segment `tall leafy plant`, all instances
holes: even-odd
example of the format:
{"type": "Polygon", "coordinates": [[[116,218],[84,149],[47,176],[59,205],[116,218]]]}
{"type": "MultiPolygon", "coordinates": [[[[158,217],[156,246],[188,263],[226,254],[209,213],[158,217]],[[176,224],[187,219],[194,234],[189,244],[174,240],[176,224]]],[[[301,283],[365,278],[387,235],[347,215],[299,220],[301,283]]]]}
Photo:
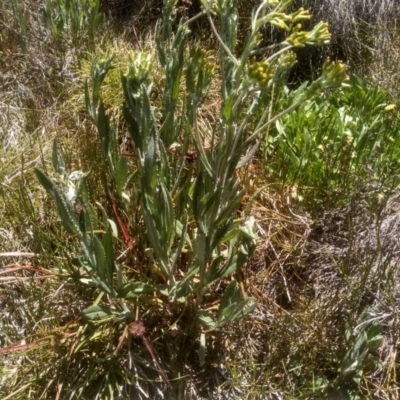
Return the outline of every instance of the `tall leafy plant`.
{"type": "Polygon", "coordinates": [[[200,355],[203,362],[206,332],[217,329],[249,314],[257,305],[252,298],[244,298],[234,275],[252,256],[257,238],[252,217],[241,218],[238,212],[245,192],[238,174],[251,160],[258,149],[261,140],[271,125],[319,91],[342,84],[347,80],[344,64],[326,62],[321,77],[310,85],[306,84],[296,91],[287,107],[276,112],[275,104],[279,99],[288,72],[297,60],[292,50],[307,45],[322,45],[330,39],[326,24],[320,23],[310,32],[301,31],[301,21],[311,18],[309,13],[302,9],[286,14],[291,1],[264,0],[254,12],[248,36],[240,52],[236,37],[238,20],[235,0],[204,1],[201,13],[190,20],[177,21],[176,0],[164,0],[162,24],[158,28],[157,53],[164,84],[162,102],[157,108],[151,101],[153,83],[152,60],[144,54],[133,57],[121,79],[125,100],[123,113],[134,147],[134,168],[130,167],[118,148],[116,134],[111,125],[101,97],[101,85],[112,65],[112,56],[94,62],[90,81],[86,86],[86,109],[99,134],[104,167],[102,174],[103,185],[117,223],[113,222],[101,207],[102,221],[96,221],[94,209],[89,203],[84,178],[79,177],[79,188],[69,195],[71,177],[55,145],[53,155],[53,166],[61,178],[58,185],[38,168],[36,173],[41,183],[54,198],[65,228],[80,240],[83,252],[78,261],[81,281],[95,286],[120,304],[119,310],[96,305],[84,312],[87,318],[114,313],[118,319],[132,318],[132,311],[126,299],[135,298],[138,305],[144,296],[166,296],[171,307],[184,302],[202,326],[200,355]],[[136,275],[128,274],[116,259],[114,241],[117,224],[128,246],[132,251],[132,237],[142,222],[145,227],[145,242],[140,244],[150,261],[143,260],[136,275]],[[190,41],[190,22],[201,17],[207,18],[219,44],[219,55],[212,60],[201,46],[190,41]],[[208,133],[202,129],[200,111],[207,100],[207,95],[212,85],[219,85],[221,102],[216,122],[208,133]],[[273,24],[288,32],[284,42],[260,49],[260,31],[265,24],[273,24]],[[225,291],[220,296],[217,309],[210,311],[212,289],[220,282],[225,291]],[[128,215],[133,206],[140,216],[140,221],[124,221],[122,215],[128,215]],[[144,273],[151,263],[155,267],[162,282],[144,273]],[[77,204],[82,205],[79,215],[75,213],[77,204]],[[97,233],[100,225],[103,233],[97,233]]]}

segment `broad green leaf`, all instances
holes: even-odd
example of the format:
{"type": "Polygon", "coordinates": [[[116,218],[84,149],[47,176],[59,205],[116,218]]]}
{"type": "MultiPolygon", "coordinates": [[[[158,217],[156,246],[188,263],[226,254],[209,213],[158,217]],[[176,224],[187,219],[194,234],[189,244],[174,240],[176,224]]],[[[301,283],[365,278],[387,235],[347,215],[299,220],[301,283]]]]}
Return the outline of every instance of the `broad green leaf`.
{"type": "Polygon", "coordinates": [[[383,335],[378,335],[369,340],[368,341],[367,343],[369,351],[375,351],[379,349],[384,344],[385,338],[383,335]]]}
{"type": "Polygon", "coordinates": [[[135,283],[130,283],[125,285],[119,294],[119,297],[124,298],[132,298],[139,297],[144,294],[153,293],[156,289],[154,286],[140,282],[133,282],[135,283]]]}
{"type": "Polygon", "coordinates": [[[222,116],[223,114],[224,121],[229,121],[231,118],[233,105],[235,100],[233,95],[230,95],[223,105],[222,116]]]}
{"type": "Polygon", "coordinates": [[[205,327],[209,329],[213,329],[216,328],[216,322],[212,314],[204,310],[200,310],[198,313],[198,317],[201,324],[205,326],[205,327]]]}
{"type": "Polygon", "coordinates": [[[234,303],[223,309],[221,313],[219,313],[218,320],[218,326],[222,326],[224,325],[243,318],[252,312],[255,308],[257,304],[253,299],[247,299],[234,303]]]}
{"type": "Polygon", "coordinates": [[[108,317],[115,315],[119,314],[118,313],[117,311],[109,307],[105,306],[94,305],[82,311],[83,317],[87,321],[103,319],[103,318],[108,317]]]}
{"type": "Polygon", "coordinates": [[[368,341],[372,339],[377,336],[381,335],[383,331],[383,327],[382,324],[378,323],[374,323],[366,329],[367,337],[368,341]]]}
{"type": "Polygon", "coordinates": [[[225,308],[226,309],[233,304],[237,304],[240,302],[241,298],[240,290],[238,287],[237,281],[233,279],[229,284],[225,290],[224,294],[222,296],[219,308],[219,314],[218,319],[223,316],[224,312],[225,308]]]}
{"type": "Polygon", "coordinates": [[[209,256],[208,253],[206,238],[204,234],[198,234],[193,243],[193,249],[198,261],[201,266],[205,266],[207,264],[209,256]]]}

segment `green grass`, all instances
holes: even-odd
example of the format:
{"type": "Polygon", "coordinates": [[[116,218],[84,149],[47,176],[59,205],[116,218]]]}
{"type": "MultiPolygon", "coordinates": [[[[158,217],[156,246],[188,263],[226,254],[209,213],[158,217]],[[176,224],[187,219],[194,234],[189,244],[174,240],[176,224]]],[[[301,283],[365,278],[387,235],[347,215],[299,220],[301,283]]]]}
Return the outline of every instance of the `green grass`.
{"type": "MultiPolygon", "coordinates": [[[[155,80],[149,94],[157,129],[162,125],[168,83],[157,57],[157,37],[152,28],[132,41],[132,32],[114,31],[106,22],[99,30],[88,24],[88,14],[74,24],[65,15],[66,9],[52,8],[66,17],[60,29],[42,19],[40,0],[16,10],[16,2],[6,1],[1,4],[0,36],[8,45],[1,48],[0,63],[2,71],[9,71],[0,93],[0,397],[6,399],[57,399],[168,398],[172,399],[227,398],[249,399],[394,398],[398,397],[399,349],[399,325],[396,313],[399,297],[397,243],[398,209],[398,115],[385,89],[368,85],[360,78],[353,77],[349,87],[312,97],[272,125],[250,163],[231,175],[245,190],[232,224],[238,224],[252,214],[259,239],[253,257],[231,276],[225,276],[205,291],[199,289],[200,272],[185,290],[186,302],[173,302],[156,247],[146,229],[143,192],[147,190],[137,156],[127,158],[128,180],[118,188],[114,159],[102,150],[100,136],[85,107],[85,82],[93,83],[92,66],[114,53],[113,64],[101,87],[101,97],[115,133],[115,144],[120,152],[136,153],[121,106],[126,102],[120,77],[138,67],[137,54],[149,55],[155,80]],[[95,219],[89,214],[85,222],[97,220],[95,232],[86,225],[86,233],[103,241],[108,225],[104,213],[118,225],[119,235],[114,241],[115,266],[122,274],[126,290],[118,296],[84,283],[102,276],[76,263],[83,250],[76,234],[67,233],[54,202],[37,181],[33,168],[40,168],[63,189],[61,176],[52,169],[53,138],[68,170],[88,172],[80,199],[86,212],[93,206],[95,219]],[[234,279],[240,289],[229,298],[257,299],[257,308],[248,316],[215,329],[199,324],[197,317],[216,317],[225,292],[234,279]],[[135,246],[129,251],[110,201],[110,187],[114,187],[119,213],[135,246]],[[131,321],[141,319],[146,329],[145,334],[130,335],[131,321]],[[150,285],[153,291],[137,296],[135,291],[145,289],[150,285]],[[147,339],[155,355],[151,354],[143,338],[147,339]],[[167,376],[172,388],[163,380],[161,371],[167,376]],[[101,306],[92,316],[93,304],[101,306]]],[[[230,80],[214,79],[197,114],[201,138],[210,149],[210,132],[220,141],[219,117],[224,99],[220,89],[230,80]]],[[[266,106],[271,106],[267,119],[295,102],[293,93],[279,82],[257,106],[246,126],[247,138],[266,106]]],[[[180,160],[194,150],[196,138],[191,137],[180,157],[167,153],[160,174],[164,174],[167,190],[173,193],[180,160]]],[[[192,206],[193,187],[185,197],[172,196],[176,218],[188,214],[188,236],[196,238],[197,221],[192,206]]],[[[181,282],[193,262],[189,246],[185,243],[172,279],[181,282]]],[[[188,50],[195,44],[191,39],[184,45],[181,87],[185,88],[186,76],[197,54],[188,50]]],[[[194,165],[183,163],[182,193],[189,188],[202,161],[197,160],[194,165]]],[[[174,115],[190,124],[190,114],[184,114],[187,90],[180,90],[174,115]]],[[[208,47],[205,66],[220,74],[218,49],[208,47]]],[[[185,135],[192,129],[171,125],[177,131],[175,152],[184,146],[185,135]]],[[[227,242],[221,241],[211,256],[226,255],[227,242]]],[[[225,120],[227,126],[239,126],[247,107],[236,121],[225,120]]],[[[169,131],[163,133],[165,149],[170,146],[169,131]]],[[[172,251],[179,247],[179,237],[173,240],[172,251]]],[[[86,6],[91,3],[73,1],[74,6],[86,6]]],[[[111,276],[116,288],[117,272],[111,276]]]]}

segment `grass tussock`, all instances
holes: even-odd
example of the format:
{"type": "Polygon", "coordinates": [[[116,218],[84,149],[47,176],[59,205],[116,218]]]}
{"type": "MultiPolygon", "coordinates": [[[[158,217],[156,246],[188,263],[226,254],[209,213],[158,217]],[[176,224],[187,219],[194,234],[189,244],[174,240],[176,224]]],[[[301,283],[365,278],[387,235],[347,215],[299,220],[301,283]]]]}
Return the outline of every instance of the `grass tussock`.
{"type": "MultiPolygon", "coordinates": [[[[6,0],[1,4],[0,21],[0,397],[4,399],[95,399],[132,398],[189,399],[393,399],[398,397],[399,351],[399,265],[397,240],[399,225],[398,162],[399,138],[393,67],[397,61],[395,22],[390,18],[399,11],[395,2],[301,3],[312,10],[314,19],[330,21],[332,41],[368,79],[354,77],[341,88],[326,86],[331,74],[343,73],[340,63],[320,81],[292,90],[286,86],[293,56],[268,65],[247,55],[243,34],[235,48],[233,8],[212,9],[215,27],[231,54],[217,45],[219,39],[185,34],[179,39],[179,26],[172,8],[156,28],[145,26],[163,4],[151,1],[132,16],[134,27],[119,28],[112,19],[126,13],[125,3],[75,0],[69,3],[33,1],[28,3],[6,0]],[[223,170],[221,160],[241,139],[244,133],[236,168],[223,170]],[[217,230],[224,224],[231,224],[221,239],[208,242],[205,228],[217,230]],[[252,142],[252,133],[271,119],[272,123],[252,142]],[[228,195],[215,190],[221,182],[231,190],[228,195]],[[141,124],[142,139],[135,135],[134,120],[141,124]],[[208,261],[202,264],[201,256],[212,245],[208,261]],[[228,273],[218,276],[221,266],[231,263],[228,273]],[[231,61],[244,57],[243,69],[231,61]],[[224,209],[232,210],[214,226],[224,209]],[[172,218],[174,229],[162,236],[172,218]],[[171,201],[173,214],[164,206],[171,201]],[[172,28],[168,37],[162,26],[172,28]],[[234,141],[226,140],[235,131],[234,141]]],[[[193,15],[202,8],[194,2],[178,3],[177,16],[193,15]]],[[[239,4],[240,26],[250,22],[244,4],[239,4]]],[[[208,24],[206,14],[195,23],[208,24]]]]}

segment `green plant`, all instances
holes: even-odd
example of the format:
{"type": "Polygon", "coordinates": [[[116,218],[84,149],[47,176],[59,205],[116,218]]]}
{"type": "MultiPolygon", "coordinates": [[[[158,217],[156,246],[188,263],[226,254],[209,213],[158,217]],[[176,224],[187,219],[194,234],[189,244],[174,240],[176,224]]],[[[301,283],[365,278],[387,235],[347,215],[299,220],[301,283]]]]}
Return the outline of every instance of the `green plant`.
{"type": "Polygon", "coordinates": [[[93,63],[90,82],[86,84],[86,109],[99,134],[102,159],[100,179],[108,200],[109,208],[91,205],[90,190],[85,182],[85,173],[69,172],[55,141],[53,149],[53,166],[57,176],[52,179],[40,169],[34,169],[37,177],[43,186],[54,199],[65,230],[80,242],[82,254],[73,258],[75,280],[97,287],[104,295],[109,304],[96,304],[82,312],[88,321],[108,317],[129,323],[147,311],[152,299],[159,299],[166,307],[188,313],[200,338],[199,361],[204,364],[207,334],[248,315],[257,306],[254,299],[244,297],[234,276],[252,255],[257,237],[254,232],[252,216],[239,217],[244,192],[239,175],[240,170],[251,161],[269,127],[319,91],[342,84],[347,80],[346,67],[341,63],[326,62],[321,77],[310,85],[304,85],[295,92],[291,102],[277,113],[275,108],[288,72],[297,60],[291,49],[312,45],[322,45],[330,39],[326,24],[320,23],[310,32],[302,32],[300,21],[309,19],[309,13],[301,9],[289,14],[284,13],[292,1],[263,1],[253,15],[250,32],[240,56],[236,56],[237,44],[236,36],[237,24],[236,2],[232,0],[204,1],[202,13],[190,20],[176,21],[176,0],[165,0],[163,11],[163,22],[158,31],[158,59],[163,73],[164,83],[162,103],[156,107],[152,102],[153,78],[150,73],[151,59],[143,54],[131,59],[126,72],[121,78],[125,101],[124,118],[134,146],[133,165],[119,152],[117,135],[111,124],[101,97],[101,85],[112,66],[111,54],[93,63]],[[220,45],[218,61],[207,59],[207,53],[200,46],[189,42],[191,21],[205,15],[220,45]],[[205,102],[211,85],[220,85],[221,101],[216,121],[211,129],[205,130],[200,111],[205,102]],[[259,31],[268,22],[289,32],[282,43],[263,49],[259,48],[259,31]],[[116,256],[117,225],[122,234],[136,272],[124,268],[116,256]],[[107,216],[111,210],[117,223],[107,216]],[[213,288],[222,287],[215,296],[213,288]]]}
{"type": "Polygon", "coordinates": [[[28,53],[29,47],[27,21],[23,13],[23,9],[20,4],[18,0],[12,0],[11,2],[13,15],[16,22],[18,26],[18,42],[22,52],[24,53],[28,53]]]}
{"type": "Polygon", "coordinates": [[[347,328],[345,334],[347,343],[349,347],[341,362],[339,376],[336,382],[332,384],[326,391],[331,397],[336,395],[341,398],[354,400],[363,399],[356,392],[365,373],[378,368],[380,364],[379,359],[372,354],[384,344],[383,327],[379,320],[379,316],[370,310],[365,310],[360,316],[358,320],[358,325],[353,329],[347,328]]]}
{"type": "Polygon", "coordinates": [[[100,11],[100,0],[46,0],[46,4],[42,9],[43,19],[45,23],[50,29],[54,39],[59,40],[63,38],[68,40],[70,36],[74,44],[79,43],[83,43],[89,39],[89,43],[94,43],[95,35],[104,20],[104,16],[100,11]]]}
{"type": "Polygon", "coordinates": [[[366,82],[353,75],[349,87],[338,90],[329,95],[318,96],[306,101],[295,111],[275,123],[276,130],[268,136],[265,146],[265,160],[264,167],[268,174],[278,178],[280,182],[292,186],[292,195],[298,199],[304,198],[311,203],[322,203],[325,207],[328,192],[332,206],[343,203],[350,199],[353,192],[359,185],[360,179],[375,179],[382,187],[393,188],[399,184],[394,171],[398,168],[399,140],[397,133],[399,122],[395,114],[390,110],[396,107],[388,104],[386,93],[378,88],[368,88],[366,82]]]}

